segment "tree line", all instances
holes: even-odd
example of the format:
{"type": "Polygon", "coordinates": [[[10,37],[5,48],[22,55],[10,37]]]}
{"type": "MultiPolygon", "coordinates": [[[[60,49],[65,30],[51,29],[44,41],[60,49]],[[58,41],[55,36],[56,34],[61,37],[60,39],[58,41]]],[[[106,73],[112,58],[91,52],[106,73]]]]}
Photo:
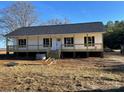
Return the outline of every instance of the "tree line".
{"type": "Polygon", "coordinates": [[[114,21],[111,21],[107,22],[106,26],[105,24],[106,32],[104,35],[104,47],[106,48],[107,47],[113,49],[121,49],[121,53],[124,54],[124,21],[116,21],[112,22],[114,21]]]}
{"type": "Polygon", "coordinates": [[[35,6],[30,2],[22,1],[15,1],[17,2],[12,2],[11,5],[8,6],[2,9],[0,9],[0,40],[3,44],[5,47],[5,34],[6,34],[15,30],[22,27],[38,26],[41,25],[53,25],[62,24],[66,24],[70,23],[70,20],[67,18],[58,19],[60,18],[54,18],[47,20],[44,22],[42,22],[42,19],[40,19],[41,14],[38,13],[41,13],[37,11],[35,6]]]}
{"type": "Polygon", "coordinates": [[[18,28],[23,27],[27,27],[32,26],[37,24],[38,25],[53,25],[62,24],[66,24],[70,23],[69,19],[65,18],[62,19],[56,18],[51,19],[46,21],[47,22],[41,22],[43,21],[39,18],[39,14],[38,11],[37,11],[35,6],[30,2],[22,1],[16,1],[18,2],[14,2],[9,6],[5,8],[1,9],[0,10],[0,27],[2,30],[1,34],[5,34],[9,32],[13,31],[18,28]]]}

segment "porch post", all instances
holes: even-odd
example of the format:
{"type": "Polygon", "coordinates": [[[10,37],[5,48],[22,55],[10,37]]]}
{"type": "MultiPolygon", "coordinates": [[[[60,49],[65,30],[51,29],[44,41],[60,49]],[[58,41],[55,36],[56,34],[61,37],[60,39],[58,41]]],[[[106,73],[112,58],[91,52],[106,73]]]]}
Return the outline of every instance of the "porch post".
{"type": "Polygon", "coordinates": [[[51,45],[50,40],[51,36],[49,34],[48,40],[49,38],[49,42],[48,49],[46,50],[47,52],[47,57],[50,57],[50,43],[51,45]]]}
{"type": "Polygon", "coordinates": [[[19,42],[17,36],[16,39],[16,44],[15,49],[18,50],[18,48],[19,42]]]}
{"type": "Polygon", "coordinates": [[[73,39],[74,51],[75,51],[76,44],[75,43],[75,35],[73,35],[73,39]]]}
{"type": "Polygon", "coordinates": [[[102,51],[100,54],[101,59],[102,58],[104,57],[104,53],[102,51]]]}
{"type": "Polygon", "coordinates": [[[73,58],[77,57],[76,56],[76,52],[73,52],[73,58]]]}
{"type": "Polygon", "coordinates": [[[9,49],[8,44],[8,37],[6,37],[6,53],[8,56],[9,52],[9,50],[8,47],[9,49]]]}
{"type": "Polygon", "coordinates": [[[26,54],[26,58],[28,58],[28,51],[29,53],[28,44],[28,37],[27,35],[27,39],[26,42],[27,40],[26,45],[27,50],[26,54]]]}
{"type": "Polygon", "coordinates": [[[63,58],[62,49],[63,48],[62,43],[63,37],[64,36],[60,35],[60,40],[61,44],[60,51],[60,58],[63,58]]]}
{"type": "Polygon", "coordinates": [[[73,33],[73,50],[74,48],[73,53],[73,58],[77,57],[76,56],[75,49],[75,35],[73,33]]]}
{"type": "Polygon", "coordinates": [[[39,52],[39,36],[37,36],[37,44],[38,46],[37,47],[39,52]]]}
{"type": "Polygon", "coordinates": [[[27,49],[27,53],[28,51],[28,35],[27,38],[27,43],[26,45],[27,49]]]}
{"type": "Polygon", "coordinates": [[[87,35],[87,39],[86,37],[87,44],[87,48],[86,57],[89,57],[89,53],[88,48],[89,44],[88,43],[88,33],[87,35]]]}
{"type": "Polygon", "coordinates": [[[102,42],[101,47],[102,45],[102,50],[103,54],[102,52],[102,57],[104,57],[104,48],[103,41],[104,43],[103,39],[104,41],[103,37],[103,33],[102,35],[102,42]]]}
{"type": "Polygon", "coordinates": [[[51,34],[49,37],[49,50],[50,52],[51,40],[51,34]]]}

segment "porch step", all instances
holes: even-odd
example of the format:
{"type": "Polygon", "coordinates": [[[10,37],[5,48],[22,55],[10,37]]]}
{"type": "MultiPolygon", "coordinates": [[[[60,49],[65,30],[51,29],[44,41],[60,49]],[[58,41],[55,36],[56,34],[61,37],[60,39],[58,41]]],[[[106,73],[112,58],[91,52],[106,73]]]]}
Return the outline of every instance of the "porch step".
{"type": "Polygon", "coordinates": [[[59,50],[51,50],[47,52],[47,57],[49,57],[59,59],[60,57],[61,51],[59,50]]]}

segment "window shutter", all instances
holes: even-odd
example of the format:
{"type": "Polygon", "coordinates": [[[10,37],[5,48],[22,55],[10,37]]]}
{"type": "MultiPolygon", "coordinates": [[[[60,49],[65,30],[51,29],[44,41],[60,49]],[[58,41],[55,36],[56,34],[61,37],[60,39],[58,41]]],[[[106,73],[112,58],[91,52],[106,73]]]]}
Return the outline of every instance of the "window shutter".
{"type": "Polygon", "coordinates": [[[66,38],[64,38],[64,45],[66,48],[66,38]]]}
{"type": "Polygon", "coordinates": [[[20,45],[20,40],[18,40],[18,45],[20,45]]]}
{"type": "Polygon", "coordinates": [[[84,37],[84,46],[87,46],[87,37],[84,37]]]}
{"type": "Polygon", "coordinates": [[[50,38],[50,47],[52,47],[52,38],[50,38]]]}
{"type": "Polygon", "coordinates": [[[45,39],[43,39],[43,45],[45,48],[45,39]]]}
{"type": "Polygon", "coordinates": [[[71,37],[72,41],[71,39],[72,43],[73,45],[74,43],[74,39],[72,38],[71,37]]]}
{"type": "Polygon", "coordinates": [[[24,45],[26,45],[26,39],[24,39],[24,45]]]}
{"type": "Polygon", "coordinates": [[[92,36],[92,46],[94,46],[95,42],[94,36],[92,36]]]}

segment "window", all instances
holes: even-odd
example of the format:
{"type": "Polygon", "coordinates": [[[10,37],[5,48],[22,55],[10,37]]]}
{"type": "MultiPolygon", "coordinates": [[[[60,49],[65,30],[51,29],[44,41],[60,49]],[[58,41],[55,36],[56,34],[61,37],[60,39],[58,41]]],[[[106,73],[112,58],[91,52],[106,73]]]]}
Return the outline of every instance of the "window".
{"type": "Polygon", "coordinates": [[[73,47],[74,45],[73,46],[74,42],[73,37],[69,38],[64,38],[64,46],[67,47],[73,47]]]}
{"type": "Polygon", "coordinates": [[[43,41],[43,46],[46,47],[52,47],[52,38],[44,38],[43,41]]]}
{"type": "Polygon", "coordinates": [[[95,41],[94,36],[90,36],[92,37],[84,37],[84,46],[94,46],[95,45],[95,41]]]}
{"type": "Polygon", "coordinates": [[[26,39],[19,39],[18,42],[19,47],[26,47],[26,39]]]}

